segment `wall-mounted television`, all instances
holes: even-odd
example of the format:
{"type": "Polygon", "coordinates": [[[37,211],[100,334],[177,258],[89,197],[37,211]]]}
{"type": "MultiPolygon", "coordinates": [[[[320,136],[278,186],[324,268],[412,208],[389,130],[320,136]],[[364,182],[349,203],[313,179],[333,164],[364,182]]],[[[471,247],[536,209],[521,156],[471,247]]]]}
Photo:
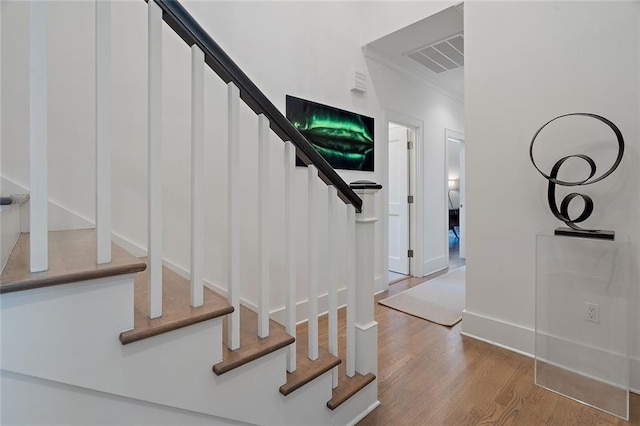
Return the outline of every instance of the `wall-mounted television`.
{"type": "MultiPolygon", "coordinates": [[[[335,169],[341,169],[365,171],[374,171],[374,119],[366,116],[291,96],[286,96],[286,117],[309,141],[312,145],[327,161],[335,169]]],[[[302,166],[304,165],[298,158],[297,165],[302,166]]]]}

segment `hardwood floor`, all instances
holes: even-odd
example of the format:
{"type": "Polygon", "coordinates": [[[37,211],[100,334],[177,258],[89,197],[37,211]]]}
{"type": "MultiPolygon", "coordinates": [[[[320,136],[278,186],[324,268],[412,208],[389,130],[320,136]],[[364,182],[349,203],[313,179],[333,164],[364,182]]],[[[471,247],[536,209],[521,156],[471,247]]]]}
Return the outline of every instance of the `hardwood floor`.
{"type": "MultiPolygon", "coordinates": [[[[533,359],[460,335],[461,323],[450,328],[442,326],[399,312],[376,303],[375,313],[379,326],[379,398],[381,405],[358,424],[361,425],[533,425],[640,425],[640,395],[631,395],[631,422],[626,422],[533,385],[533,359]]],[[[376,301],[425,281],[412,278],[392,285],[390,290],[377,296],[376,301]]]]}

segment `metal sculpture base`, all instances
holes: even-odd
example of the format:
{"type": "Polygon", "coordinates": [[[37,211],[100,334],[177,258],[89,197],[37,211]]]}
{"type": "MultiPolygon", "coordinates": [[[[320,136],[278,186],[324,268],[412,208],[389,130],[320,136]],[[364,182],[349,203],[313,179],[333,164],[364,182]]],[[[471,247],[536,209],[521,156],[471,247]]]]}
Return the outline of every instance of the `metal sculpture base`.
{"type": "Polygon", "coordinates": [[[606,230],[591,231],[585,230],[576,230],[566,227],[561,227],[556,229],[554,235],[597,239],[611,240],[615,240],[615,232],[606,230]]]}

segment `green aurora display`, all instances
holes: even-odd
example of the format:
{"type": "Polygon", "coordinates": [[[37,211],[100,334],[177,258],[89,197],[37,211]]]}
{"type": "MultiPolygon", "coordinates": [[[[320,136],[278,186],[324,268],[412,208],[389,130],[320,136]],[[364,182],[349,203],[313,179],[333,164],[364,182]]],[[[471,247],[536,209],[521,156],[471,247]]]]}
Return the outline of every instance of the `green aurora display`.
{"type": "MultiPolygon", "coordinates": [[[[309,140],[312,145],[327,161],[333,168],[366,171],[374,171],[374,119],[369,117],[290,96],[286,97],[286,115],[293,125],[309,140]]],[[[299,160],[296,165],[303,165],[299,160]]]]}

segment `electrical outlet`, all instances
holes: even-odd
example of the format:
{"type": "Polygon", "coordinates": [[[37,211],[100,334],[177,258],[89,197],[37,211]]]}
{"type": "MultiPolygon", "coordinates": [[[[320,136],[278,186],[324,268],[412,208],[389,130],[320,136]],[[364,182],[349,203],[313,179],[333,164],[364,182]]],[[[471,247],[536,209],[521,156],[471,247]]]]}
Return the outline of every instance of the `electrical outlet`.
{"type": "Polygon", "coordinates": [[[599,305],[594,303],[585,302],[585,321],[593,322],[595,323],[599,323],[600,321],[599,309],[599,305]]]}

